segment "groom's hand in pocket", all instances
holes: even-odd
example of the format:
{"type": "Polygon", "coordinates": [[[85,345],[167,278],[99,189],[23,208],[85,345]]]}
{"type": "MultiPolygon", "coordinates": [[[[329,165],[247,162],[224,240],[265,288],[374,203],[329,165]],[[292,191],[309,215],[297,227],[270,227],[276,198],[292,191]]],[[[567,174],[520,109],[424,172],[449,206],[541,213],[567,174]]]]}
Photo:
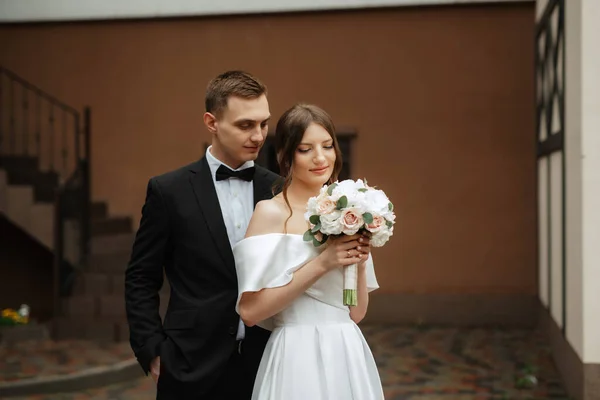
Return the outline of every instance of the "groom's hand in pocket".
{"type": "Polygon", "coordinates": [[[160,372],[160,357],[155,357],[152,361],[150,365],[150,372],[152,377],[155,382],[156,383],[157,383],[159,378],[160,372]]]}

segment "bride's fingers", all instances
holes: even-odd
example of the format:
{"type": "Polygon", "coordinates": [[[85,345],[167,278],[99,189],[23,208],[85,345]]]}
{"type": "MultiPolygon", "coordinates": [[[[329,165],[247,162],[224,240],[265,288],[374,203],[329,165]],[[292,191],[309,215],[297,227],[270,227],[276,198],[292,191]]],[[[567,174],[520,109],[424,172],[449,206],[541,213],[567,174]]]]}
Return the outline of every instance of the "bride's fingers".
{"type": "Polygon", "coordinates": [[[356,249],[350,249],[343,252],[339,253],[339,257],[342,259],[356,259],[354,258],[362,259],[366,257],[365,254],[362,253],[356,249]]]}
{"type": "Polygon", "coordinates": [[[359,246],[360,245],[358,241],[359,240],[351,240],[353,241],[344,242],[340,244],[339,248],[342,250],[348,250],[353,249],[359,246]]]}
{"type": "Polygon", "coordinates": [[[361,244],[357,241],[352,241],[354,242],[349,242],[345,243],[339,247],[340,250],[344,250],[346,251],[352,249],[357,250],[358,253],[366,254],[370,253],[370,245],[365,245],[361,244]]]}
{"type": "Polygon", "coordinates": [[[370,246],[368,245],[358,245],[356,248],[356,250],[364,254],[366,254],[370,253],[370,246]]]}
{"type": "Polygon", "coordinates": [[[345,235],[341,236],[339,240],[343,243],[347,243],[352,241],[356,241],[363,237],[363,236],[359,234],[354,234],[356,235],[345,235]]]}
{"type": "Polygon", "coordinates": [[[365,255],[370,253],[370,248],[367,246],[361,246],[357,245],[356,247],[350,249],[346,249],[349,255],[350,254],[359,256],[360,255],[365,255]]]}
{"type": "Polygon", "coordinates": [[[361,236],[358,240],[363,245],[370,245],[370,238],[369,238],[365,236],[361,236]]]}
{"type": "Polygon", "coordinates": [[[360,263],[363,259],[359,257],[352,257],[348,258],[344,258],[341,263],[342,266],[346,266],[360,263]]]}

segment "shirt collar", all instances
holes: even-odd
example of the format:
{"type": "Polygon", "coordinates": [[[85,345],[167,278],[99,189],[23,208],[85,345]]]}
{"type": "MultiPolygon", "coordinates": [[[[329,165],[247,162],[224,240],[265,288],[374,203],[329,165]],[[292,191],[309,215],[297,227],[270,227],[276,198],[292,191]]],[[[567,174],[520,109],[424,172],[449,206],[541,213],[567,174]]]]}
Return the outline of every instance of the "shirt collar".
{"type": "Polygon", "coordinates": [[[254,166],[254,161],[248,161],[243,164],[238,168],[234,169],[222,162],[214,156],[211,152],[212,145],[207,148],[206,153],[206,158],[214,180],[215,178],[217,169],[222,165],[232,170],[237,171],[245,169],[254,166]]]}

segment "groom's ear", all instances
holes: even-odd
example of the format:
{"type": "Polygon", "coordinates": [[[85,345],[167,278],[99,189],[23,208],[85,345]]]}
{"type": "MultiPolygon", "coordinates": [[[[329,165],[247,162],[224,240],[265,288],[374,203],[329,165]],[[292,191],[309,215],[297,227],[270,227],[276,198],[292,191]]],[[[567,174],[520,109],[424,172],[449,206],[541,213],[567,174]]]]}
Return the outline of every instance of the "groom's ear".
{"type": "Polygon", "coordinates": [[[208,112],[205,112],[203,116],[203,120],[206,126],[210,133],[216,133],[217,129],[217,121],[216,117],[212,114],[208,112]]]}

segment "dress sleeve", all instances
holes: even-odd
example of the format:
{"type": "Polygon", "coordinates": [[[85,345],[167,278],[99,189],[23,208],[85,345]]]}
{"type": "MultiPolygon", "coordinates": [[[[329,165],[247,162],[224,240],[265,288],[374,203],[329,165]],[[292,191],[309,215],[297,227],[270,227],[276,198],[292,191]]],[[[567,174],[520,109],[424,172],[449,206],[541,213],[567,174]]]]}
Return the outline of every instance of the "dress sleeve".
{"type": "MultiPolygon", "coordinates": [[[[238,282],[238,296],[235,311],[239,313],[239,303],[243,294],[247,292],[257,292],[263,289],[285,286],[292,280],[294,272],[308,262],[311,258],[307,258],[306,243],[291,240],[290,236],[266,234],[243,239],[233,248],[238,282]]],[[[272,321],[261,321],[258,325],[266,329],[272,330],[272,321]]]]}

